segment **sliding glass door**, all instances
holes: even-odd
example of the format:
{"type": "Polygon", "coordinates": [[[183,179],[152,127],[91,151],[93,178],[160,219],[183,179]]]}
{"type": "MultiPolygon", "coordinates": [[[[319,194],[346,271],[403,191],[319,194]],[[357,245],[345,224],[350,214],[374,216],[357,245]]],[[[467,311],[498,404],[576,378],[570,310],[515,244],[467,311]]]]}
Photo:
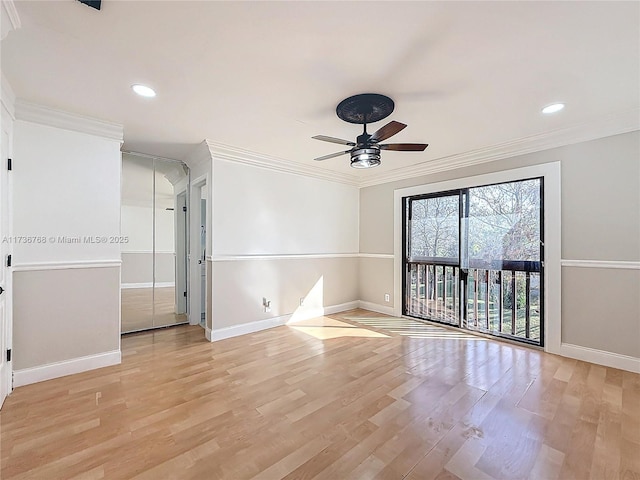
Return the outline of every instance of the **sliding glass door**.
{"type": "Polygon", "coordinates": [[[405,219],[410,228],[405,228],[406,263],[405,274],[405,315],[430,319],[454,325],[460,325],[460,195],[458,191],[447,193],[409,198],[405,205],[405,219]]]}
{"type": "Polygon", "coordinates": [[[543,206],[542,201],[543,179],[535,178],[520,181],[489,185],[404,199],[404,314],[410,316],[449,324],[542,346],[543,332],[543,206]]]}

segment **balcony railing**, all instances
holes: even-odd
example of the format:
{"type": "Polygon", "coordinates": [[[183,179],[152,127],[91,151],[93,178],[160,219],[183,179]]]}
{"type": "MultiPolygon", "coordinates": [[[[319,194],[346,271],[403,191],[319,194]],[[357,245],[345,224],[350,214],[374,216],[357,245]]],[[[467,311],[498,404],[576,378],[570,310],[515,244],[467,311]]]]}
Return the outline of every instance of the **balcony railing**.
{"type": "Polygon", "coordinates": [[[542,337],[541,272],[541,263],[533,261],[512,261],[488,262],[470,258],[470,268],[461,272],[455,259],[441,258],[420,259],[407,262],[405,314],[413,317],[426,319],[540,345],[542,337]]]}
{"type": "Polygon", "coordinates": [[[407,274],[407,291],[406,315],[433,320],[453,325],[460,326],[460,317],[458,313],[460,309],[460,272],[458,267],[452,265],[417,263],[409,263],[407,274]]]}

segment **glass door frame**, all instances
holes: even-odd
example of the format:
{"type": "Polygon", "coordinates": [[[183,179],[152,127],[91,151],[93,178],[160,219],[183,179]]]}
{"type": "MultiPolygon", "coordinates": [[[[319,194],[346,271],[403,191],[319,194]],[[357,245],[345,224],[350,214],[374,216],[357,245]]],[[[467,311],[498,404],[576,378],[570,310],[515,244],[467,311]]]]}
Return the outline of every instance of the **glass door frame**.
{"type": "MultiPolygon", "coordinates": [[[[545,255],[545,227],[544,192],[545,178],[543,174],[531,177],[488,183],[481,183],[461,188],[400,197],[402,210],[401,225],[402,256],[401,261],[401,286],[402,300],[401,309],[402,315],[458,327],[541,347],[545,347],[545,299],[546,295],[544,263],[545,255]],[[471,265],[472,261],[468,256],[468,246],[469,236],[468,223],[470,208],[470,199],[469,190],[496,185],[524,182],[530,180],[539,180],[539,262],[521,261],[506,261],[511,264],[520,264],[539,263],[539,341],[516,336],[512,329],[512,334],[502,333],[503,297],[502,289],[503,283],[502,276],[498,275],[500,282],[499,318],[500,326],[499,332],[469,326],[469,269],[477,271],[479,267],[471,265]],[[436,318],[414,317],[408,309],[407,275],[413,264],[420,264],[410,259],[410,244],[408,234],[410,228],[412,201],[457,195],[459,196],[458,260],[457,265],[446,262],[442,264],[459,268],[459,276],[454,276],[458,281],[459,300],[457,325],[450,322],[444,322],[436,318]]],[[[516,271],[526,271],[526,289],[530,289],[530,269],[526,268],[514,270],[515,265],[506,270],[502,269],[498,272],[512,271],[512,308],[515,313],[517,307],[514,299],[516,271]]],[[[489,270],[485,269],[486,276],[485,299],[485,306],[488,312],[490,277],[489,270]]],[[[529,290],[526,294],[526,335],[529,336],[529,290]]],[[[439,257],[427,258],[435,266],[439,257]]],[[[477,305],[478,298],[474,297],[474,305],[477,305]]],[[[478,318],[474,317],[474,324],[478,324],[478,318]]],[[[517,321],[512,316],[512,326],[517,321]]],[[[488,326],[489,320],[487,316],[486,321],[488,326]]],[[[437,272],[436,265],[433,272],[437,272]]],[[[446,292],[446,283],[443,288],[446,292]]]]}
{"type": "MultiPolygon", "coordinates": [[[[403,221],[402,230],[402,314],[414,318],[408,310],[407,299],[407,275],[411,269],[410,265],[434,265],[434,284],[436,281],[438,267],[443,267],[443,278],[446,278],[446,267],[450,267],[457,268],[459,274],[455,276],[455,269],[453,278],[457,280],[458,303],[459,307],[463,305],[463,293],[461,279],[462,269],[460,268],[462,251],[463,246],[461,241],[462,237],[461,233],[462,223],[461,216],[464,212],[463,199],[463,189],[456,189],[446,191],[423,194],[402,198],[402,217],[403,221]],[[446,197],[453,197],[458,196],[458,255],[457,262],[447,261],[450,257],[422,257],[417,261],[412,261],[409,257],[409,253],[408,223],[411,218],[411,202],[415,201],[446,197]]],[[[432,320],[444,324],[461,327],[464,316],[461,314],[460,307],[456,313],[457,324],[436,320],[432,320]]],[[[442,287],[446,298],[446,284],[442,287]]],[[[434,299],[437,305],[437,291],[434,299]]]]}

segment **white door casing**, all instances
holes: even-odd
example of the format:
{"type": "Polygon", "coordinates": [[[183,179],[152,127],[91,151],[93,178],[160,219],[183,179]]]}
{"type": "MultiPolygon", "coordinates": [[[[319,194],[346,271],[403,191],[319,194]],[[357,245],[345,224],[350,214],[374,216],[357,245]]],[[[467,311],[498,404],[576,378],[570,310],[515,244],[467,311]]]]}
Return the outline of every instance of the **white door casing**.
{"type": "Polygon", "coordinates": [[[7,353],[11,350],[12,343],[11,302],[11,274],[7,260],[12,250],[11,224],[10,219],[11,210],[10,201],[10,182],[8,166],[8,162],[11,155],[11,149],[13,120],[3,103],[1,115],[1,131],[0,146],[1,154],[0,179],[0,287],[2,292],[0,296],[0,408],[6,397],[12,391],[12,364],[7,353]]]}

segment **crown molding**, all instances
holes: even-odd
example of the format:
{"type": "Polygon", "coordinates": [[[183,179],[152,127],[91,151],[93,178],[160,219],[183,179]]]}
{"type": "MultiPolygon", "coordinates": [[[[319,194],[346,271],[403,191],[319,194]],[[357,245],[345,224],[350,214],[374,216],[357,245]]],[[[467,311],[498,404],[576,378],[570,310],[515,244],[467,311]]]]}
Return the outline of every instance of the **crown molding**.
{"type": "Polygon", "coordinates": [[[195,146],[193,149],[185,159],[184,161],[191,170],[203,170],[205,171],[210,170],[211,160],[211,154],[207,145],[207,141],[205,139],[204,141],[195,146]]]}
{"type": "Polygon", "coordinates": [[[381,173],[362,180],[358,184],[360,188],[402,180],[485,163],[578,143],[630,132],[640,130],[640,109],[636,108],[604,116],[596,121],[525,137],[511,141],[449,156],[439,158],[412,166],[381,173]]]}
{"type": "Polygon", "coordinates": [[[13,120],[15,120],[15,102],[16,100],[15,95],[10,85],[3,74],[1,77],[1,83],[0,100],[2,104],[13,120]]]}
{"type": "Polygon", "coordinates": [[[101,137],[112,140],[116,140],[123,144],[123,126],[118,124],[80,115],[70,113],[31,103],[18,99],[15,104],[16,119],[78,132],[101,137]]]}
{"type": "Polygon", "coordinates": [[[17,29],[21,27],[21,22],[15,4],[13,0],[2,0],[2,11],[1,13],[2,17],[7,17],[11,26],[10,29],[8,24],[5,29],[5,21],[2,22],[2,40],[13,30],[17,29]]]}
{"type": "Polygon", "coordinates": [[[176,165],[175,167],[171,168],[169,172],[164,175],[165,177],[174,187],[187,176],[181,166],[180,167],[176,165]]]}
{"type": "Polygon", "coordinates": [[[320,179],[355,186],[359,186],[359,180],[357,176],[335,172],[317,167],[258,153],[227,145],[214,142],[209,140],[205,140],[210,152],[211,158],[216,159],[229,161],[266,169],[320,179]]]}
{"type": "Polygon", "coordinates": [[[440,172],[462,168],[514,157],[634,131],[640,130],[640,108],[636,108],[603,116],[595,121],[587,122],[560,129],[529,136],[453,155],[442,157],[412,166],[379,173],[366,178],[360,178],[355,175],[345,174],[246,150],[208,140],[204,141],[209,151],[210,158],[225,160],[267,169],[316,178],[356,186],[360,188],[428,175],[440,172]]]}

